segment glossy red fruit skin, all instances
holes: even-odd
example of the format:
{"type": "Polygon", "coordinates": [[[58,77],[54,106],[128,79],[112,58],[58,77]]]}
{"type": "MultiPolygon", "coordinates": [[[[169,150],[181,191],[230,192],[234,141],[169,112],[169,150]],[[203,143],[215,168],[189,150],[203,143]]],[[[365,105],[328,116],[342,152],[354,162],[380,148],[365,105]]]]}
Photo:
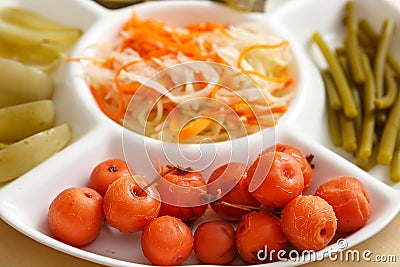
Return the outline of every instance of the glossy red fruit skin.
{"type": "Polygon", "coordinates": [[[193,222],[204,215],[209,205],[202,199],[202,195],[206,192],[206,182],[203,176],[200,172],[189,169],[182,170],[184,169],[175,168],[174,170],[164,175],[162,179],[157,182],[157,189],[161,198],[161,208],[159,214],[159,216],[169,215],[180,219],[185,222],[189,223],[193,222]]]}
{"type": "Polygon", "coordinates": [[[303,194],[307,191],[310,186],[312,182],[313,172],[312,168],[306,157],[304,155],[299,149],[292,145],[286,144],[277,144],[268,148],[264,151],[262,153],[272,152],[274,151],[283,152],[288,154],[295,158],[296,160],[300,165],[303,175],[304,181],[304,185],[303,194]]]}
{"type": "Polygon", "coordinates": [[[253,264],[258,264],[264,262],[272,262],[277,260],[278,251],[285,249],[287,244],[287,240],[281,228],[280,221],[278,217],[270,213],[262,211],[258,212],[254,211],[243,216],[243,217],[237,228],[236,235],[236,246],[240,256],[247,262],[253,264]],[[261,257],[260,250],[264,250],[265,246],[271,254],[261,257]]]}
{"type": "Polygon", "coordinates": [[[222,192],[223,195],[218,200],[211,203],[210,205],[215,212],[223,219],[230,221],[241,221],[242,216],[250,212],[249,210],[228,206],[221,203],[223,201],[232,204],[244,205],[254,207],[260,207],[261,203],[254,198],[248,191],[248,184],[246,180],[247,174],[247,164],[239,162],[230,162],[219,167],[213,171],[207,183],[207,191],[210,195],[215,196],[222,192]]]}
{"type": "Polygon", "coordinates": [[[332,206],[326,201],[318,196],[308,195],[300,195],[293,200],[282,210],[281,217],[281,223],[282,229],[289,242],[297,248],[301,250],[312,250],[317,251],[326,247],[333,238],[336,232],[337,226],[337,220],[332,206]]]}
{"type": "Polygon", "coordinates": [[[350,233],[359,229],[365,225],[370,217],[371,214],[370,199],[366,189],[361,181],[356,178],[348,176],[339,176],[331,179],[321,184],[314,194],[324,199],[332,206],[338,221],[337,222],[337,233],[350,233]]]}
{"type": "Polygon", "coordinates": [[[158,193],[154,187],[150,187],[143,192],[142,187],[149,182],[146,179],[140,176],[125,176],[120,178],[119,178],[110,185],[105,195],[103,208],[106,220],[109,225],[123,232],[127,232],[131,233],[141,231],[144,227],[158,216],[161,204],[160,202],[158,193]]]}
{"type": "Polygon", "coordinates": [[[157,218],[147,225],[143,230],[141,238],[141,247],[144,255],[153,265],[164,266],[166,265],[171,266],[176,266],[182,264],[190,255],[192,251],[194,239],[190,228],[180,219],[170,216],[162,216],[157,218]]]}
{"type": "Polygon", "coordinates": [[[95,166],[90,175],[88,187],[92,188],[98,192],[104,197],[109,185],[117,179],[123,176],[135,175],[133,171],[124,160],[115,158],[117,159],[109,159],[101,162],[95,166]]]}
{"type": "Polygon", "coordinates": [[[203,223],[198,226],[194,234],[194,250],[196,255],[203,263],[219,265],[227,264],[233,260],[237,254],[235,242],[235,231],[231,224],[225,221],[218,220],[216,221],[208,221],[203,223]]]}
{"type": "Polygon", "coordinates": [[[64,190],[54,198],[49,207],[48,214],[48,223],[50,230],[56,239],[73,246],[80,247],[88,244],[95,240],[101,230],[104,220],[102,206],[103,208],[103,199],[101,195],[93,189],[85,187],[72,187],[64,190]]]}
{"type": "Polygon", "coordinates": [[[249,186],[253,179],[263,181],[257,189],[251,192],[252,196],[258,200],[263,205],[273,208],[282,209],[293,199],[302,193],[304,186],[304,180],[301,169],[297,161],[291,156],[286,153],[280,152],[268,152],[259,156],[250,167],[248,171],[247,179],[249,186]]]}

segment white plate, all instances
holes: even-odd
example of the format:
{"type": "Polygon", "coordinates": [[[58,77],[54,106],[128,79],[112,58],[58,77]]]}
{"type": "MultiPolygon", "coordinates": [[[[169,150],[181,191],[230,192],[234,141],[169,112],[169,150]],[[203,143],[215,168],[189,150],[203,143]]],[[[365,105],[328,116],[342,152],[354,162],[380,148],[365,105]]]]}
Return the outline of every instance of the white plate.
{"type": "MultiPolygon", "coordinates": [[[[312,32],[318,29],[331,40],[338,40],[343,34],[340,25],[341,18],[340,13],[344,6],[345,0],[320,1],[316,0],[297,0],[284,5],[277,5],[266,14],[255,14],[239,13],[220,5],[209,2],[187,1],[149,2],[135,6],[137,13],[176,23],[185,23],[209,19],[219,22],[236,22],[240,20],[257,20],[265,22],[290,41],[296,56],[296,64],[302,69],[297,78],[298,93],[289,110],[276,127],[275,136],[277,142],[287,143],[297,146],[306,154],[311,153],[315,155],[314,183],[309,192],[314,192],[319,183],[335,176],[344,175],[354,176],[363,181],[370,195],[372,212],[371,217],[366,226],[345,238],[349,247],[362,242],[378,232],[390,222],[400,209],[400,193],[388,182],[384,169],[372,170],[373,176],[356,167],[331,146],[327,134],[324,107],[324,91],[318,71],[309,56],[308,42],[312,32]]],[[[57,115],[57,122],[70,121],[73,131],[73,143],[63,150],[18,179],[2,187],[0,191],[0,215],[7,223],[28,236],[48,246],[83,259],[111,266],[136,266],[149,263],[142,254],[139,243],[141,233],[131,234],[123,234],[105,225],[98,238],[91,244],[82,248],[77,248],[67,245],[52,238],[47,225],[47,210],[52,199],[61,191],[70,186],[86,185],[90,171],[100,161],[115,157],[123,157],[123,131],[121,127],[110,120],[98,109],[89,91],[81,79],[78,67],[71,65],[64,65],[53,75],[58,86],[54,98],[57,115]]],[[[90,1],[68,0],[61,1],[43,0],[7,0],[1,2],[0,6],[15,5],[23,6],[57,21],[82,28],[86,33],[77,44],[74,54],[78,55],[84,47],[95,41],[101,35],[124,21],[131,13],[132,7],[112,11],[103,8],[90,1]]],[[[358,12],[366,15],[375,25],[379,25],[384,16],[390,16],[400,22],[400,12],[389,0],[375,1],[367,1],[357,0],[356,5],[358,12]]],[[[270,266],[281,266],[298,265],[305,262],[274,262],[270,266]]],[[[320,256],[330,250],[338,250],[338,245],[334,244],[319,252],[320,256]]],[[[137,144],[144,144],[143,138],[133,134],[133,141],[137,144]]],[[[184,264],[199,264],[193,254],[184,264]]],[[[147,169],[138,167],[138,173],[146,175],[147,169]]],[[[398,33],[394,43],[398,46],[400,42],[398,33]]],[[[143,160],[143,155],[138,152],[137,161],[143,160]]],[[[212,216],[210,212],[205,216],[212,216]]]]}

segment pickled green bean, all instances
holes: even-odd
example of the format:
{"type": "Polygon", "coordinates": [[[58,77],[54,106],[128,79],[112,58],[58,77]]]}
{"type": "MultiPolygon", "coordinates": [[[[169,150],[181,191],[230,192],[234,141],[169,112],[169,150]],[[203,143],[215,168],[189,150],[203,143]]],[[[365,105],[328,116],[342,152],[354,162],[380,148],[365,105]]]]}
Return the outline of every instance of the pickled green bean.
{"type": "Polygon", "coordinates": [[[393,182],[399,182],[400,180],[400,131],[398,131],[397,141],[397,145],[393,155],[390,172],[390,177],[393,182]]]}
{"type": "MultiPolygon", "coordinates": [[[[359,35],[360,41],[361,42],[364,38],[365,37],[360,37],[360,34],[364,34],[369,38],[369,45],[371,45],[372,45],[372,47],[376,49],[379,40],[379,36],[368,22],[367,20],[363,19],[361,19],[359,23],[359,35]]],[[[398,76],[400,76],[400,64],[390,52],[387,56],[387,62],[397,75],[398,76]]],[[[367,47],[368,44],[364,43],[362,44],[367,47]]]]}
{"type": "Polygon", "coordinates": [[[375,51],[376,45],[376,44],[367,33],[359,28],[358,35],[359,44],[365,49],[366,48],[373,48],[375,51]]]}
{"type": "Polygon", "coordinates": [[[391,109],[386,123],[384,127],[383,131],[379,145],[379,149],[377,157],[377,162],[383,165],[387,165],[391,163],[393,157],[393,153],[395,148],[398,131],[400,127],[400,94],[397,94],[396,100],[391,109]]]}
{"type": "Polygon", "coordinates": [[[354,120],[356,133],[356,137],[359,145],[361,139],[363,120],[363,116],[361,99],[360,92],[357,90],[353,90],[353,95],[357,106],[360,111],[358,115],[354,120]]]}
{"type": "MultiPolygon", "coordinates": [[[[376,48],[379,41],[379,37],[370,24],[364,19],[362,19],[359,23],[360,27],[360,31],[358,32],[364,33],[369,39],[370,44],[363,44],[367,47],[364,47],[365,52],[372,58],[376,58],[376,48]]],[[[379,110],[376,114],[376,124],[381,126],[385,124],[387,119],[387,116],[385,112],[381,110],[379,110]]],[[[389,55],[388,53],[387,59],[387,63],[391,66],[394,71],[396,67],[397,65],[398,71],[400,71],[400,67],[397,62],[390,53],[389,55]]]]}
{"type": "Polygon", "coordinates": [[[396,83],[396,82],[393,75],[388,67],[386,67],[385,70],[385,86],[386,90],[385,95],[380,98],[376,98],[374,102],[375,102],[376,109],[381,110],[388,108],[393,105],[394,101],[395,102],[398,90],[396,83]]]}
{"type": "Polygon", "coordinates": [[[360,19],[359,22],[359,27],[360,31],[366,34],[370,40],[372,44],[376,47],[376,46],[379,41],[379,37],[378,35],[370,24],[366,19],[360,19]]]}
{"type": "Polygon", "coordinates": [[[400,76],[400,65],[399,63],[392,54],[389,54],[387,57],[387,59],[389,66],[393,69],[397,76],[400,76]]]}
{"type": "Polygon", "coordinates": [[[364,84],[363,101],[363,122],[361,136],[360,144],[358,152],[358,157],[363,160],[367,159],[371,156],[372,152],[373,145],[375,132],[375,107],[374,103],[375,95],[375,83],[371,65],[368,57],[366,54],[362,54],[361,58],[364,71],[366,75],[366,80],[364,84]]]}
{"type": "Polygon", "coordinates": [[[336,50],[337,54],[338,61],[349,83],[349,87],[350,85],[351,89],[354,89],[354,85],[353,80],[351,76],[351,71],[348,63],[348,59],[344,56],[346,55],[341,54],[341,52],[340,50],[336,50]]]}
{"type": "MultiPolygon", "coordinates": [[[[359,141],[361,137],[362,125],[362,109],[361,98],[359,90],[354,82],[351,76],[349,65],[346,57],[344,56],[338,55],[338,59],[341,66],[345,74],[348,79],[353,95],[356,106],[359,111],[357,116],[354,120],[356,132],[357,141],[359,141]]],[[[339,52],[341,51],[336,51],[339,52]]]]}
{"type": "Polygon", "coordinates": [[[336,46],[335,51],[337,57],[345,56],[345,49],[342,47],[337,47],[336,46]]]}
{"type": "Polygon", "coordinates": [[[376,85],[371,64],[369,57],[365,54],[364,53],[361,57],[364,70],[366,74],[367,79],[364,86],[363,90],[363,99],[364,97],[363,105],[363,109],[365,113],[367,112],[374,111],[375,109],[375,103],[374,105],[376,85]]]}
{"type": "Polygon", "coordinates": [[[395,182],[399,182],[400,180],[400,147],[396,149],[394,153],[392,162],[391,166],[390,175],[391,180],[395,182]]]}
{"type": "Polygon", "coordinates": [[[342,145],[345,151],[352,153],[357,151],[357,146],[356,131],[355,127],[354,120],[349,118],[342,112],[340,114],[340,120],[342,139],[342,145]]]}
{"type": "Polygon", "coordinates": [[[356,155],[356,165],[366,171],[368,171],[377,165],[376,154],[377,156],[378,147],[376,144],[373,148],[372,153],[370,157],[366,159],[362,159],[358,156],[360,155],[356,155]]]}
{"type": "Polygon", "coordinates": [[[376,112],[376,121],[377,125],[378,125],[383,128],[385,124],[387,121],[387,115],[385,111],[383,110],[379,110],[377,111],[376,112]]]}
{"type": "Polygon", "coordinates": [[[341,110],[342,108],[342,104],[336,88],[331,76],[331,74],[326,70],[325,70],[321,72],[321,76],[322,76],[324,82],[327,95],[327,98],[329,106],[333,109],[337,111],[341,110]]]}
{"type": "Polygon", "coordinates": [[[342,136],[341,129],[340,120],[339,116],[340,112],[333,109],[328,105],[327,107],[328,123],[328,127],[332,143],[336,146],[342,146],[342,136]]]}
{"type": "Polygon", "coordinates": [[[400,182],[400,90],[399,86],[400,70],[400,63],[390,51],[396,25],[395,21],[391,18],[385,18],[378,32],[366,19],[357,20],[354,2],[346,1],[346,11],[343,21],[347,33],[341,45],[332,49],[319,32],[314,32],[312,38],[322,53],[328,66],[327,70],[322,70],[321,75],[324,81],[326,93],[326,104],[329,133],[333,145],[340,146],[347,152],[353,153],[355,157],[355,164],[364,170],[368,171],[378,164],[385,165],[391,164],[390,169],[390,179],[394,182],[400,182]],[[340,111],[338,102],[341,102],[342,107],[340,111]]]}
{"type": "Polygon", "coordinates": [[[345,115],[349,118],[354,118],[358,115],[358,111],[356,107],[350,87],[343,71],[341,68],[339,63],[337,59],[323,39],[321,35],[317,32],[315,32],[312,37],[313,39],[319,47],[325,58],[329,66],[330,71],[337,87],[336,87],[340,96],[342,102],[343,108],[345,115]]]}
{"type": "Polygon", "coordinates": [[[356,18],[353,2],[348,1],[346,5],[346,23],[348,34],[347,38],[344,42],[346,49],[345,48],[346,55],[348,59],[349,64],[353,80],[358,84],[363,83],[365,79],[365,75],[361,65],[360,54],[360,50],[358,40],[358,24],[356,18]]]}
{"type": "Polygon", "coordinates": [[[385,19],[384,23],[381,36],[378,43],[373,67],[374,71],[376,86],[376,97],[381,98],[384,94],[384,71],[387,55],[389,51],[394,32],[395,24],[392,19],[385,19]]]}

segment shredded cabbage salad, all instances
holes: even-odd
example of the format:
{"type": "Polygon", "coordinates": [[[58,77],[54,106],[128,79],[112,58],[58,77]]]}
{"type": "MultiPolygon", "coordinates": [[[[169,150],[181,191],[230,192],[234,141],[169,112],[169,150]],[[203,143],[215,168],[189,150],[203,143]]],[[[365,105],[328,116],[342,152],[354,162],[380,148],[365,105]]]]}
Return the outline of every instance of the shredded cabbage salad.
{"type": "Polygon", "coordinates": [[[98,42],[86,48],[81,57],[77,59],[83,68],[84,76],[97,103],[101,109],[108,117],[129,129],[152,138],[173,142],[195,143],[207,140],[214,141],[222,141],[247,135],[258,131],[264,127],[272,127],[285,112],[294,94],[294,79],[287,74],[292,58],[289,42],[265,32],[262,24],[253,22],[234,25],[225,25],[209,22],[190,24],[183,26],[175,26],[152,19],[139,19],[135,12],[130,19],[123,24],[116,38],[109,42],[98,42]]]}

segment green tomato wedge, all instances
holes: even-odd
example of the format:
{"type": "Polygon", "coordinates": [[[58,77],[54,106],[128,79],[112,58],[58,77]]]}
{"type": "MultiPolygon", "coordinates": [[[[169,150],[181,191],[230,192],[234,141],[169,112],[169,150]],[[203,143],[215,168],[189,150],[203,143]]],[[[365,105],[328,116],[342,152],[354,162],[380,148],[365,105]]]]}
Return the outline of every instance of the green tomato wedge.
{"type": "Polygon", "coordinates": [[[53,96],[54,90],[54,83],[50,75],[45,72],[35,68],[27,66],[17,61],[1,58],[0,59],[0,107],[2,107],[19,104],[44,99],[49,99],[53,96]]]}
{"type": "Polygon", "coordinates": [[[16,142],[37,133],[53,127],[55,114],[52,100],[40,100],[32,102],[0,108],[0,141],[7,142],[16,142]]]}
{"type": "Polygon", "coordinates": [[[19,177],[47,159],[57,152],[64,148],[68,143],[71,138],[72,134],[70,126],[67,122],[60,125],[33,135],[20,141],[7,146],[0,150],[0,182],[4,182],[12,180],[19,177]]]}

